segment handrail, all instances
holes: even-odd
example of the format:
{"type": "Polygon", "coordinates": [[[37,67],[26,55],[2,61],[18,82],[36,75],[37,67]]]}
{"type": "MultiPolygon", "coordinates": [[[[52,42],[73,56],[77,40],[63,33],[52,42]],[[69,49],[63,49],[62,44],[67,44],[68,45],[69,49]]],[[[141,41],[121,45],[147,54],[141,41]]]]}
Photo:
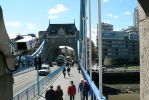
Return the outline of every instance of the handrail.
{"type": "Polygon", "coordinates": [[[43,41],[39,48],[30,56],[33,57],[34,57],[42,50],[45,43],[45,41],[43,41]]]}
{"type": "MultiPolygon", "coordinates": [[[[30,100],[34,98],[32,97],[35,97],[37,94],[37,85],[36,80],[35,82],[31,84],[23,89],[16,93],[15,94],[13,97],[13,100],[24,100],[23,98],[28,98],[26,100],[30,100]]],[[[63,64],[62,66],[51,73],[45,77],[39,80],[41,81],[39,81],[40,87],[40,93],[44,88],[45,90],[45,86],[49,85],[51,79],[57,75],[63,70],[65,66],[63,64]]]]}
{"type": "Polygon", "coordinates": [[[95,97],[93,97],[93,100],[105,100],[107,99],[103,96],[101,96],[99,91],[100,91],[96,86],[93,81],[92,81],[90,77],[84,69],[82,64],[80,63],[79,62],[79,66],[81,69],[82,73],[84,77],[87,81],[90,86],[95,97]]]}

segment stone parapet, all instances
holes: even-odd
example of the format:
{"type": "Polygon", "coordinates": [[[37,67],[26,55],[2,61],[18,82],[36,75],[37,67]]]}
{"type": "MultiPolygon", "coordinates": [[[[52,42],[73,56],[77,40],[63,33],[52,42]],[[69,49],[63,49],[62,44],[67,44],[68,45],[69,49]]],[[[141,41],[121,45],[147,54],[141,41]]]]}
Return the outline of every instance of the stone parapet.
{"type": "Polygon", "coordinates": [[[140,18],[139,22],[140,20],[139,24],[140,28],[139,26],[140,38],[140,100],[149,100],[149,17],[146,16],[146,12],[143,10],[142,5],[138,4],[139,10],[139,18],[140,18]]]}

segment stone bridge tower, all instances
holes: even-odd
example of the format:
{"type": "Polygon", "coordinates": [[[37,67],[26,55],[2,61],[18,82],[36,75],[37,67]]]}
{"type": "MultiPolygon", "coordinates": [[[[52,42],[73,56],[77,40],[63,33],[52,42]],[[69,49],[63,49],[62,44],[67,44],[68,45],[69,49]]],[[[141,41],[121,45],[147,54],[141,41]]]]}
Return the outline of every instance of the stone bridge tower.
{"type": "Polygon", "coordinates": [[[138,2],[139,14],[139,25],[140,41],[140,100],[149,100],[149,0],[138,0],[139,4],[138,2]]]}
{"type": "Polygon", "coordinates": [[[48,25],[47,31],[40,31],[39,33],[39,37],[40,41],[44,39],[45,41],[46,39],[46,45],[45,50],[46,54],[46,58],[50,58],[50,59],[54,57],[55,55],[55,50],[60,46],[68,46],[74,49],[76,57],[76,59],[78,54],[77,45],[78,35],[79,31],[77,29],[75,25],[75,23],[71,24],[50,24],[49,22],[49,27],[48,25]]]}

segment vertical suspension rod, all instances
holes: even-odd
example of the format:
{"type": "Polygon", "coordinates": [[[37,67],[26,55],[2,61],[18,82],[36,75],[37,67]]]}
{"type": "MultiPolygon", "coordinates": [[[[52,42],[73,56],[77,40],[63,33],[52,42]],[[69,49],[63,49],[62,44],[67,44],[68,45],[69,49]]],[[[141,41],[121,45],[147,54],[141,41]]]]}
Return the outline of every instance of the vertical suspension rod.
{"type": "Polygon", "coordinates": [[[99,64],[99,86],[100,92],[100,96],[102,96],[102,35],[101,28],[102,30],[101,25],[101,0],[98,0],[98,50],[99,64]]]}
{"type": "Polygon", "coordinates": [[[87,52],[88,52],[87,39],[87,0],[85,0],[85,30],[84,28],[85,32],[85,64],[86,70],[88,73],[88,56],[87,52]]]}
{"type": "Polygon", "coordinates": [[[90,73],[90,77],[92,80],[92,51],[91,38],[91,0],[89,0],[89,59],[90,73]]]}

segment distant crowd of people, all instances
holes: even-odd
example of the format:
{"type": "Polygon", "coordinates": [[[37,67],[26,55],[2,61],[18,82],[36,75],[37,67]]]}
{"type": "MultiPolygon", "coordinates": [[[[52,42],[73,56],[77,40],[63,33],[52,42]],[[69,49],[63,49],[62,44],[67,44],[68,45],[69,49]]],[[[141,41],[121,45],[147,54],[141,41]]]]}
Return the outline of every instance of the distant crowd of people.
{"type": "MultiPolygon", "coordinates": [[[[50,86],[50,89],[46,91],[46,92],[45,96],[46,100],[63,100],[63,90],[62,90],[60,85],[58,85],[56,90],[53,89],[53,86],[50,86]]],[[[79,84],[78,89],[78,93],[80,93],[80,100],[88,100],[88,97],[90,93],[90,87],[87,82],[87,81],[82,79],[80,83],[79,84]]],[[[76,86],[75,86],[73,81],[71,81],[70,84],[67,89],[67,94],[69,95],[70,99],[71,100],[75,100],[76,90],[77,92],[76,86]]]]}

